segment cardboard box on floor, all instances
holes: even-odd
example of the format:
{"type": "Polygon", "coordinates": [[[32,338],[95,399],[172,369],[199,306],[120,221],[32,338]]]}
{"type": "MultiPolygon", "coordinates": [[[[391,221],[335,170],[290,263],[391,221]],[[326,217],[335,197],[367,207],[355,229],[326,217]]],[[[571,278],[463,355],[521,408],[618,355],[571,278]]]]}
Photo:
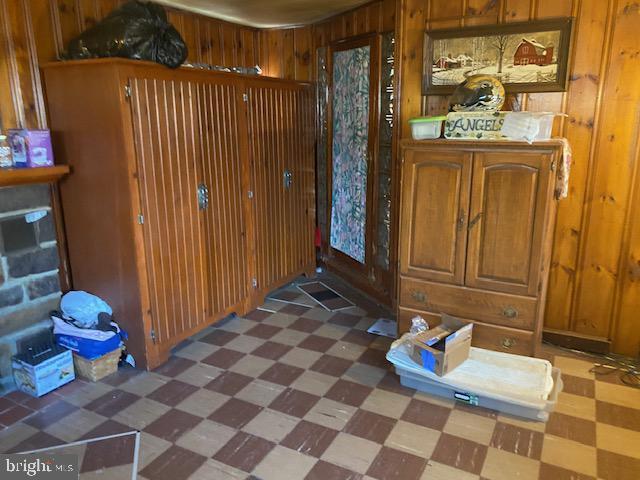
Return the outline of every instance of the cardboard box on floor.
{"type": "Polygon", "coordinates": [[[420,363],[427,369],[439,376],[445,375],[453,370],[468,358],[471,344],[473,324],[446,314],[442,314],[442,324],[416,335],[411,339],[414,346],[414,359],[420,363]]]}

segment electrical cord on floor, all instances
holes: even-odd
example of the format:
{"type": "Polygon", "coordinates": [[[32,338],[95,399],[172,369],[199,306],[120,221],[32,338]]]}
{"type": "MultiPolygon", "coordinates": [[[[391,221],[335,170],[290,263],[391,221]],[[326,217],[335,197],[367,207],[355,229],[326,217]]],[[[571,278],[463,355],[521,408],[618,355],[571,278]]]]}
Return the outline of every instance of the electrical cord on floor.
{"type": "Polygon", "coordinates": [[[559,346],[544,341],[544,343],[558,349],[582,356],[588,357],[595,360],[594,365],[589,371],[597,377],[606,375],[619,374],[621,382],[628,386],[640,389],[640,358],[631,358],[615,354],[596,354],[559,346]]]}

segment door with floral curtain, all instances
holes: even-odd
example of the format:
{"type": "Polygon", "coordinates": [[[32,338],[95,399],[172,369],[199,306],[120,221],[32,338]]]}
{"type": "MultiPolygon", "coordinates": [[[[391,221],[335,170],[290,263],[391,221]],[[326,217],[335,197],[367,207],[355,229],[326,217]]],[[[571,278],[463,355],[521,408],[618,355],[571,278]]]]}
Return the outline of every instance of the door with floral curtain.
{"type": "Polygon", "coordinates": [[[376,155],[377,123],[379,112],[378,99],[379,39],[375,34],[333,44],[330,50],[329,65],[330,97],[329,101],[328,164],[327,181],[329,230],[328,235],[328,266],[342,274],[358,286],[364,288],[372,283],[374,253],[372,247],[375,242],[375,197],[376,155]]]}
{"type": "Polygon", "coordinates": [[[367,45],[361,47],[335,52],[333,60],[333,134],[331,147],[333,168],[332,177],[332,202],[330,240],[331,247],[347,255],[362,264],[366,261],[365,252],[368,162],[369,114],[369,76],[371,47],[367,45]]]}

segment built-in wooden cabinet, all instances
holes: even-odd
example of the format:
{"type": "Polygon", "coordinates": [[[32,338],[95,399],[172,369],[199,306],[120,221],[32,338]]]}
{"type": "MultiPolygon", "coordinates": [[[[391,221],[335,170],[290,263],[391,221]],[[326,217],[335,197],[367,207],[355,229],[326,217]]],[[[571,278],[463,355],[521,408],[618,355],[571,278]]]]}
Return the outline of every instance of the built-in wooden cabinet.
{"type": "Polygon", "coordinates": [[[517,353],[534,354],[540,340],[556,203],[553,198],[555,175],[560,153],[560,143],[552,141],[530,145],[516,142],[437,141],[403,142],[403,163],[400,243],[399,332],[408,331],[412,315],[421,314],[431,322],[438,322],[439,313],[447,313],[477,323],[474,329],[474,345],[517,353]]]}
{"type": "Polygon", "coordinates": [[[261,303],[266,293],[298,275],[313,272],[315,210],[313,97],[310,85],[299,82],[188,69],[171,70],[151,63],[117,59],[59,62],[43,67],[57,160],[70,165],[72,174],[60,185],[73,286],[101,296],[113,307],[116,320],[130,332],[129,348],[140,365],[152,368],[165,361],[173,345],[232,312],[243,314],[261,303]]]}

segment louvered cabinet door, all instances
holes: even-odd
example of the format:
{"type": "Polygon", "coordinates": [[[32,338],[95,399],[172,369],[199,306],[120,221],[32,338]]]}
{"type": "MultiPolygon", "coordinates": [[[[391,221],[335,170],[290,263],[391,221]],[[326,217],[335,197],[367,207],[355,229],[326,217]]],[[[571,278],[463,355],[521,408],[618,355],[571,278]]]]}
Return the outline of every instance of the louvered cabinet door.
{"type": "Polygon", "coordinates": [[[474,153],[474,163],[471,206],[469,218],[469,233],[466,276],[467,286],[509,293],[533,296],[537,295],[546,218],[550,207],[552,183],[551,166],[552,154],[533,152],[492,151],[474,153]]]}
{"type": "Polygon", "coordinates": [[[149,298],[155,343],[160,346],[174,343],[205,321],[207,280],[201,216],[198,207],[197,190],[201,175],[199,162],[200,150],[197,139],[198,111],[198,91],[195,84],[169,78],[130,78],[132,115],[141,205],[141,216],[149,291],[149,298]]]}
{"type": "Polygon", "coordinates": [[[208,205],[202,211],[205,227],[205,241],[207,256],[206,268],[209,286],[208,293],[208,305],[209,315],[217,317],[231,310],[237,311],[248,295],[249,282],[248,275],[246,189],[248,174],[242,150],[242,138],[247,136],[241,132],[242,87],[238,81],[222,78],[198,84],[200,128],[197,133],[200,143],[203,171],[201,188],[208,194],[208,205]]]}
{"type": "Polygon", "coordinates": [[[253,200],[255,220],[256,278],[258,290],[264,290],[279,283],[314,263],[313,231],[315,222],[315,199],[311,104],[308,86],[284,81],[252,79],[247,81],[249,154],[251,161],[253,200]]]}

